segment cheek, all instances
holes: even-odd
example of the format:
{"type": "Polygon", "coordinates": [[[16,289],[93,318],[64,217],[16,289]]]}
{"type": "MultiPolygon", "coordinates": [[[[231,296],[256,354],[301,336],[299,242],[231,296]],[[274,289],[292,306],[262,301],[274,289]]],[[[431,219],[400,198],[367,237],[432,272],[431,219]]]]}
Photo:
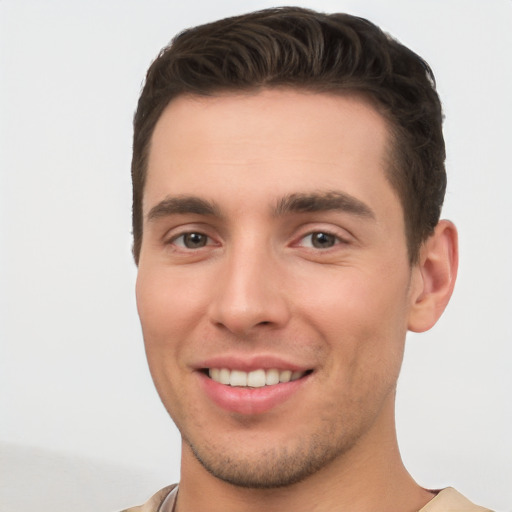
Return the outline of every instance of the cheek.
{"type": "Polygon", "coordinates": [[[161,270],[157,272],[139,266],[136,285],[136,292],[137,308],[141,323],[147,359],[152,378],[159,395],[168,412],[174,416],[174,409],[179,406],[179,360],[178,355],[181,349],[180,340],[180,332],[185,331],[183,304],[177,289],[161,270]]]}
{"type": "Polygon", "coordinates": [[[358,269],[343,269],[338,279],[316,280],[316,289],[306,285],[299,293],[306,297],[302,311],[310,324],[314,324],[317,331],[321,332],[330,349],[337,356],[330,359],[329,365],[339,365],[336,371],[347,372],[353,375],[364,373],[376,375],[387,372],[396,373],[400,367],[407,328],[408,294],[408,274],[403,269],[397,273],[388,268],[366,274],[358,269]],[[307,290],[317,289],[319,293],[306,295],[307,290]]]}
{"type": "Polygon", "coordinates": [[[136,293],[137,307],[146,343],[154,344],[167,343],[180,334],[183,330],[190,329],[190,325],[201,316],[200,294],[194,285],[194,281],[186,279],[175,272],[171,273],[165,269],[157,269],[148,270],[144,268],[139,268],[136,285],[136,293]]]}
{"type": "Polygon", "coordinates": [[[340,333],[348,329],[358,330],[362,331],[376,329],[384,334],[388,328],[397,327],[400,333],[407,324],[408,298],[408,273],[402,270],[397,272],[388,268],[380,268],[371,273],[359,268],[346,268],[332,274],[303,276],[301,280],[295,280],[296,285],[293,294],[301,308],[303,314],[328,330],[339,329],[340,333]]]}
{"type": "Polygon", "coordinates": [[[371,386],[386,388],[393,386],[398,377],[402,361],[407,327],[407,316],[406,283],[400,280],[396,281],[391,280],[387,284],[383,282],[383,286],[373,287],[371,292],[360,297],[359,307],[351,313],[357,324],[358,339],[354,348],[354,363],[356,367],[353,371],[358,372],[361,380],[365,380],[371,386]]]}
{"type": "Polygon", "coordinates": [[[139,268],[136,285],[136,293],[137,307],[142,329],[145,348],[149,368],[156,387],[163,401],[167,405],[169,400],[164,398],[164,394],[170,391],[165,389],[169,386],[167,372],[171,376],[176,373],[177,355],[180,349],[179,342],[179,332],[185,327],[180,325],[183,316],[179,314],[180,305],[172,286],[167,280],[163,279],[161,272],[147,271],[143,268],[139,268]]]}

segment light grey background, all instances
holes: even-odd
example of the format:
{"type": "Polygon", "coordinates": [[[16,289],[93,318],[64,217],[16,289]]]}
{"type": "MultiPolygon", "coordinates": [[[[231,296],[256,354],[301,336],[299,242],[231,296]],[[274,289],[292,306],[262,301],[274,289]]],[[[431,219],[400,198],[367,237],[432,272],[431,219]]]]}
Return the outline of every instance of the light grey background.
{"type": "MultiPolygon", "coordinates": [[[[36,509],[58,511],[115,510],[141,502],[160,487],[179,479],[179,436],[156,396],[146,365],[134,299],[135,268],[130,253],[130,186],[131,120],[145,70],[160,49],[181,29],[228,15],[278,5],[272,1],[199,0],[186,2],[149,0],[0,0],[0,510],[23,512],[36,509]]],[[[345,0],[295,0],[295,4],[330,11],[345,11],[370,18],[427,59],[434,69],[445,108],[449,185],[444,216],[456,221],[460,231],[461,262],[458,286],[445,316],[429,334],[410,336],[398,394],[398,428],[405,463],[421,485],[432,488],[454,485],[473,500],[502,511],[512,511],[512,337],[511,178],[512,0],[345,0]]]]}

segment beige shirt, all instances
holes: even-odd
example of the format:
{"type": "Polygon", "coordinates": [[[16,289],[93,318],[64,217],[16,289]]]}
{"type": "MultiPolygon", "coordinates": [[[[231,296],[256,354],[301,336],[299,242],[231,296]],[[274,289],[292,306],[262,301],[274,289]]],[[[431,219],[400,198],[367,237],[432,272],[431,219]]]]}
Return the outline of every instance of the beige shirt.
{"type": "MultiPolygon", "coordinates": [[[[424,507],[418,512],[493,512],[489,509],[475,505],[453,488],[447,488],[442,490],[424,507]]],[[[173,512],[178,489],[176,484],[163,489],[156,494],[144,505],[127,509],[121,512],[173,512]]]]}

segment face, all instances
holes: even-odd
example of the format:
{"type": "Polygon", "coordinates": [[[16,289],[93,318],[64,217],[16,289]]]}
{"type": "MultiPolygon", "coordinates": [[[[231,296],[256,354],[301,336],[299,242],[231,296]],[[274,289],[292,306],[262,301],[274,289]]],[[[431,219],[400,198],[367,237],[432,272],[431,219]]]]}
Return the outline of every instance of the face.
{"type": "Polygon", "coordinates": [[[402,208],[385,175],[389,133],[384,119],[365,101],[356,97],[268,89],[256,94],[227,95],[207,98],[179,97],[170,104],[155,127],[149,159],[147,182],[143,200],[144,228],[137,284],[137,301],[150,368],[161,399],[180,430],[184,441],[183,457],[198,460],[201,468],[228,482],[249,487],[285,486],[344,460],[355,450],[363,451],[385,440],[391,428],[395,390],[412,301],[415,268],[409,266],[402,208]]]}

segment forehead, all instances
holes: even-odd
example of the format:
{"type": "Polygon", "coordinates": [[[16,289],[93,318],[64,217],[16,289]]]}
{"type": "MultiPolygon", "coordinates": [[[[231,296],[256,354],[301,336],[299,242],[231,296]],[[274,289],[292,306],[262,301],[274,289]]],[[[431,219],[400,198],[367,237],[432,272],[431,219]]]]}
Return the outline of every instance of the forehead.
{"type": "Polygon", "coordinates": [[[389,132],[386,121],[369,102],[358,96],[307,92],[285,89],[270,89],[255,93],[227,94],[211,97],[181,96],[171,102],[155,126],[148,161],[148,173],[143,207],[146,214],[153,204],[169,194],[223,195],[227,198],[235,194],[249,195],[260,202],[265,198],[316,189],[341,191],[356,196],[378,196],[385,187],[388,194],[394,194],[386,178],[389,132]]]}

